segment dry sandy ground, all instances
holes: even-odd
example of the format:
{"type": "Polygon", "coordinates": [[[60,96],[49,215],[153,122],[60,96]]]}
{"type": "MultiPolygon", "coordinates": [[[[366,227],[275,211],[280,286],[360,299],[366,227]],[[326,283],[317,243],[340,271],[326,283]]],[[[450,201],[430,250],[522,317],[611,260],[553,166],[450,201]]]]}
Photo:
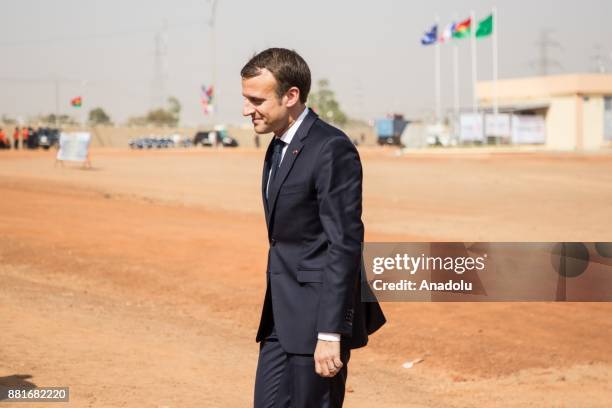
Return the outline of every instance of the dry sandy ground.
{"type": "MultiPolygon", "coordinates": [[[[267,245],[259,191],[262,151],[154,151],[100,150],[92,152],[94,170],[81,170],[74,166],[54,167],[52,152],[0,152],[0,385],[70,386],[71,402],[31,406],[122,407],[249,407],[258,350],[254,337],[264,289],[264,273],[267,245]]],[[[500,303],[478,304],[384,303],[389,323],[371,339],[370,347],[352,353],[346,407],[479,407],[483,406],[538,407],[607,407],[612,405],[612,304],[602,303],[500,303]],[[424,357],[424,361],[410,369],[401,368],[405,361],[424,357]]],[[[612,155],[436,153],[395,157],[392,150],[364,150],[364,217],[367,241],[434,240],[494,241],[612,241],[612,155]]]]}

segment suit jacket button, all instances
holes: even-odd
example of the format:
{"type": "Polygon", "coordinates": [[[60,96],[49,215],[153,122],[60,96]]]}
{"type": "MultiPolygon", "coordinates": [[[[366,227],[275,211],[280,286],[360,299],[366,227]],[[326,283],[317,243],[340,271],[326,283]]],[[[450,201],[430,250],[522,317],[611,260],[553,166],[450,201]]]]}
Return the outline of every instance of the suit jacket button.
{"type": "Polygon", "coordinates": [[[270,244],[272,245],[270,246],[274,246],[276,245],[276,241],[275,239],[271,239],[270,244]]]}

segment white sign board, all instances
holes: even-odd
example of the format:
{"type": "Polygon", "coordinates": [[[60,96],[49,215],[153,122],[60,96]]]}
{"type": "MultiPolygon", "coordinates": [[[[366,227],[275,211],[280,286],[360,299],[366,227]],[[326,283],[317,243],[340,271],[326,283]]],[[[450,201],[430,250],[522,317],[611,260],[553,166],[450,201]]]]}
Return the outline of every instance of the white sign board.
{"type": "Polygon", "coordinates": [[[612,141],[612,110],[606,110],[604,113],[604,140],[608,141],[612,141]]]}
{"type": "Polygon", "coordinates": [[[612,97],[606,96],[604,99],[604,140],[608,141],[612,141],[612,97]]]}
{"type": "Polygon", "coordinates": [[[511,137],[511,116],[508,114],[488,114],[485,118],[485,127],[487,136],[500,137],[511,137]]]}
{"type": "Polygon", "coordinates": [[[461,114],[460,119],[460,137],[462,142],[483,142],[484,140],[483,115],[470,113],[471,114],[461,114]]]}
{"type": "Polygon", "coordinates": [[[57,160],[64,161],[86,161],[88,156],[88,150],[91,138],[90,132],[76,132],[66,133],[62,132],[60,135],[59,148],[57,155],[57,160]]]}
{"type": "Polygon", "coordinates": [[[512,115],[512,143],[517,144],[545,144],[545,122],[543,116],[533,115],[512,115]]]}

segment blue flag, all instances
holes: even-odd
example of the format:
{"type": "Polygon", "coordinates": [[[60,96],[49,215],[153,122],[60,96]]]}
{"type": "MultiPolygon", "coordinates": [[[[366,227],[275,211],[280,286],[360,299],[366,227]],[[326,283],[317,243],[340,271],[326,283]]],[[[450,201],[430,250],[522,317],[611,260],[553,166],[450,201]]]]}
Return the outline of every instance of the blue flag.
{"type": "Polygon", "coordinates": [[[430,30],[425,32],[421,38],[421,44],[425,46],[435,44],[437,41],[438,24],[434,24],[430,30]]]}

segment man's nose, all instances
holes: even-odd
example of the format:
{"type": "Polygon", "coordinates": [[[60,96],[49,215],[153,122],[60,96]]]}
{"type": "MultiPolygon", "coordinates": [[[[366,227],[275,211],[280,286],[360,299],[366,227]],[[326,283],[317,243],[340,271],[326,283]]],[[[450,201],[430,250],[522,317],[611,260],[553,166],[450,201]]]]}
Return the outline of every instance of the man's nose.
{"type": "Polygon", "coordinates": [[[243,116],[249,116],[253,114],[254,110],[253,105],[247,100],[245,100],[243,104],[243,110],[242,112],[243,116]]]}

